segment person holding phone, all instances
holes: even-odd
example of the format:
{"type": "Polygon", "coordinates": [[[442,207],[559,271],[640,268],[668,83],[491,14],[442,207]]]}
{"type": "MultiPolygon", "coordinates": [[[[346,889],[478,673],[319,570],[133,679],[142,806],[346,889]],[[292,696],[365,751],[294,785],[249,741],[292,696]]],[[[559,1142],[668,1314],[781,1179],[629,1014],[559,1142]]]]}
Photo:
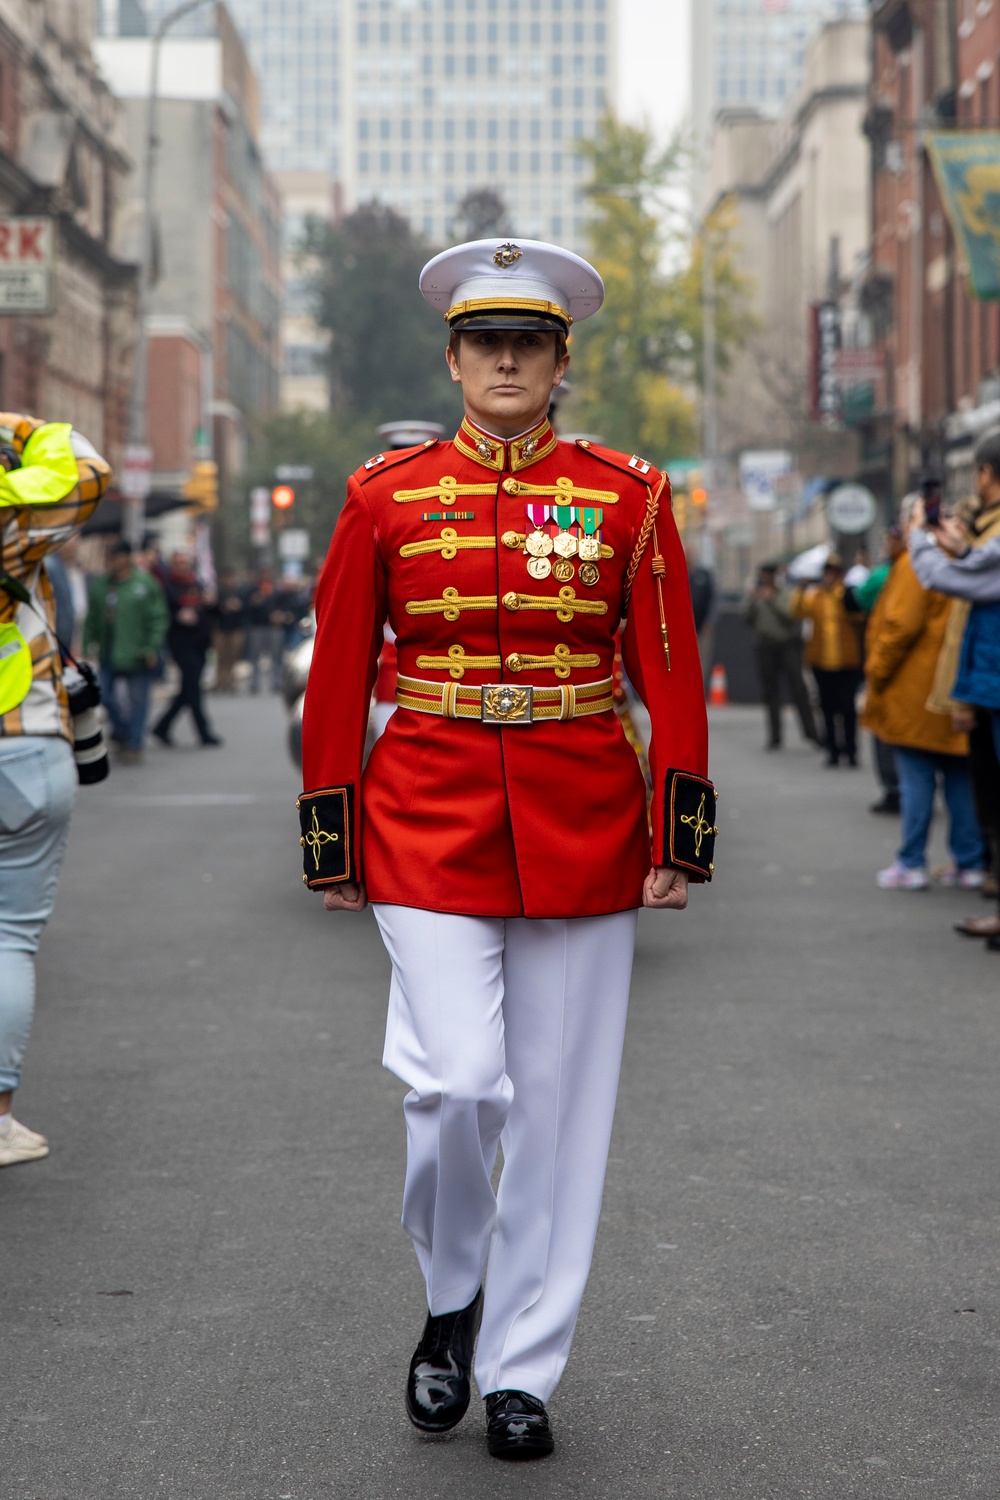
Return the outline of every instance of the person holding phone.
{"type": "MultiPolygon", "coordinates": [[[[954,726],[969,735],[970,759],[979,816],[989,848],[992,875],[1000,876],[1000,429],[982,438],[973,457],[979,509],[968,529],[958,518],[923,508],[908,542],[914,571],[923,585],[955,598],[931,702],[938,712],[950,712],[954,726]]],[[[963,935],[985,939],[989,949],[1000,953],[1000,907],[988,918],[968,917],[956,927],[963,935]]]]}

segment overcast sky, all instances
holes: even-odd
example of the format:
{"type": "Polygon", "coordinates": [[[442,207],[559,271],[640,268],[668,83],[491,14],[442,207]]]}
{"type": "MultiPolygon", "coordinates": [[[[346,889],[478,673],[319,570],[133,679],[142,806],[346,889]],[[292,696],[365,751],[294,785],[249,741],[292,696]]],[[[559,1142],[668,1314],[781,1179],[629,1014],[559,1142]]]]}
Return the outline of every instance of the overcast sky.
{"type": "Polygon", "coordinates": [[[659,136],[666,137],[689,113],[690,5],[700,0],[618,0],[621,24],[618,92],[619,112],[627,119],[638,121],[644,118],[654,125],[659,136]]]}

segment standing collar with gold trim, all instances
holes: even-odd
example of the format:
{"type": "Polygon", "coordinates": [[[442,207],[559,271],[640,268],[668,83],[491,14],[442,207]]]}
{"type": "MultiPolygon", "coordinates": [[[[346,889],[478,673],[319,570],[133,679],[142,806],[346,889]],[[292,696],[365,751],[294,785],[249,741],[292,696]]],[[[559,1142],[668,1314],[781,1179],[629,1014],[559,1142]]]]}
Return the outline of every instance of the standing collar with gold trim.
{"type": "Polygon", "coordinates": [[[455,446],[462,454],[484,467],[499,473],[505,471],[516,472],[538,462],[553,452],[557,445],[557,438],[546,418],[532,429],[510,440],[505,441],[483,431],[465,417],[455,438],[455,446]]]}

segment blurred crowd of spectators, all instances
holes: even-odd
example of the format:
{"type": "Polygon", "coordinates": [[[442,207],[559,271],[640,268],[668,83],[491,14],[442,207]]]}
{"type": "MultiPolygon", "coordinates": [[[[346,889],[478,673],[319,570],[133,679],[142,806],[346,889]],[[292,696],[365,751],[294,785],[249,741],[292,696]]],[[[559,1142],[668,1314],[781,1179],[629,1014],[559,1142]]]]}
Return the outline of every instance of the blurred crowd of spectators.
{"type": "MultiPolygon", "coordinates": [[[[982,893],[996,905],[1000,893],[1000,431],[982,440],[975,456],[976,498],[942,514],[939,487],[931,481],[901,504],[898,522],[885,535],[885,557],[875,569],[857,565],[849,570],[837,554],[828,555],[820,581],[797,587],[783,581],[778,566],[762,567],[744,612],[753,631],[771,751],[782,748],[782,698],[787,691],[805,737],[824,749],[827,766],[858,766],[857,719],[872,734],[882,794],[872,812],[901,815],[901,836],[895,859],[876,876],[882,890],[923,892],[934,882],[982,893]],[[947,810],[949,863],[935,870],[928,866],[928,843],[939,790],[947,810]],[[817,725],[803,670],[803,656],[815,682],[822,724],[817,725]]],[[[963,919],[956,930],[1000,952],[1000,904],[991,915],[963,919]]]]}
{"type": "Polygon", "coordinates": [[[198,745],[211,748],[221,744],[203,701],[206,682],[221,693],[279,691],[285,654],[302,638],[301,622],[311,608],[312,579],[304,577],[276,577],[268,566],[249,571],[223,570],[211,584],[200,578],[193,554],[177,550],[164,562],[151,536],[139,551],[120,539],[109,543],[104,571],[87,574],[80,568],[74,547],[47,560],[57,601],[59,634],[98,666],[110,737],[121,764],[141,763],[150,733],[164,746],[172,747],[175,726],[187,710],[198,745]],[[155,697],[158,714],[150,727],[155,697]]]}

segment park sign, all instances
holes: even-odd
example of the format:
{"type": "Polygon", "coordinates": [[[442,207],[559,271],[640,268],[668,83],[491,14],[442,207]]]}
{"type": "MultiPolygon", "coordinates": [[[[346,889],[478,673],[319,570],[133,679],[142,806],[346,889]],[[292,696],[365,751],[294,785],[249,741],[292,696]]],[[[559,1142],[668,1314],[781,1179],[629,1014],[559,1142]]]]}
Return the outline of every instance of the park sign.
{"type": "Polygon", "coordinates": [[[970,287],[978,300],[1000,300],[1000,131],[980,131],[975,133],[950,132],[925,134],[924,139],[947,212],[967,263],[970,287]]]}
{"type": "Polygon", "coordinates": [[[0,315],[48,315],[54,313],[54,268],[55,246],[54,221],[48,217],[4,217],[0,218],[0,315]]]}

